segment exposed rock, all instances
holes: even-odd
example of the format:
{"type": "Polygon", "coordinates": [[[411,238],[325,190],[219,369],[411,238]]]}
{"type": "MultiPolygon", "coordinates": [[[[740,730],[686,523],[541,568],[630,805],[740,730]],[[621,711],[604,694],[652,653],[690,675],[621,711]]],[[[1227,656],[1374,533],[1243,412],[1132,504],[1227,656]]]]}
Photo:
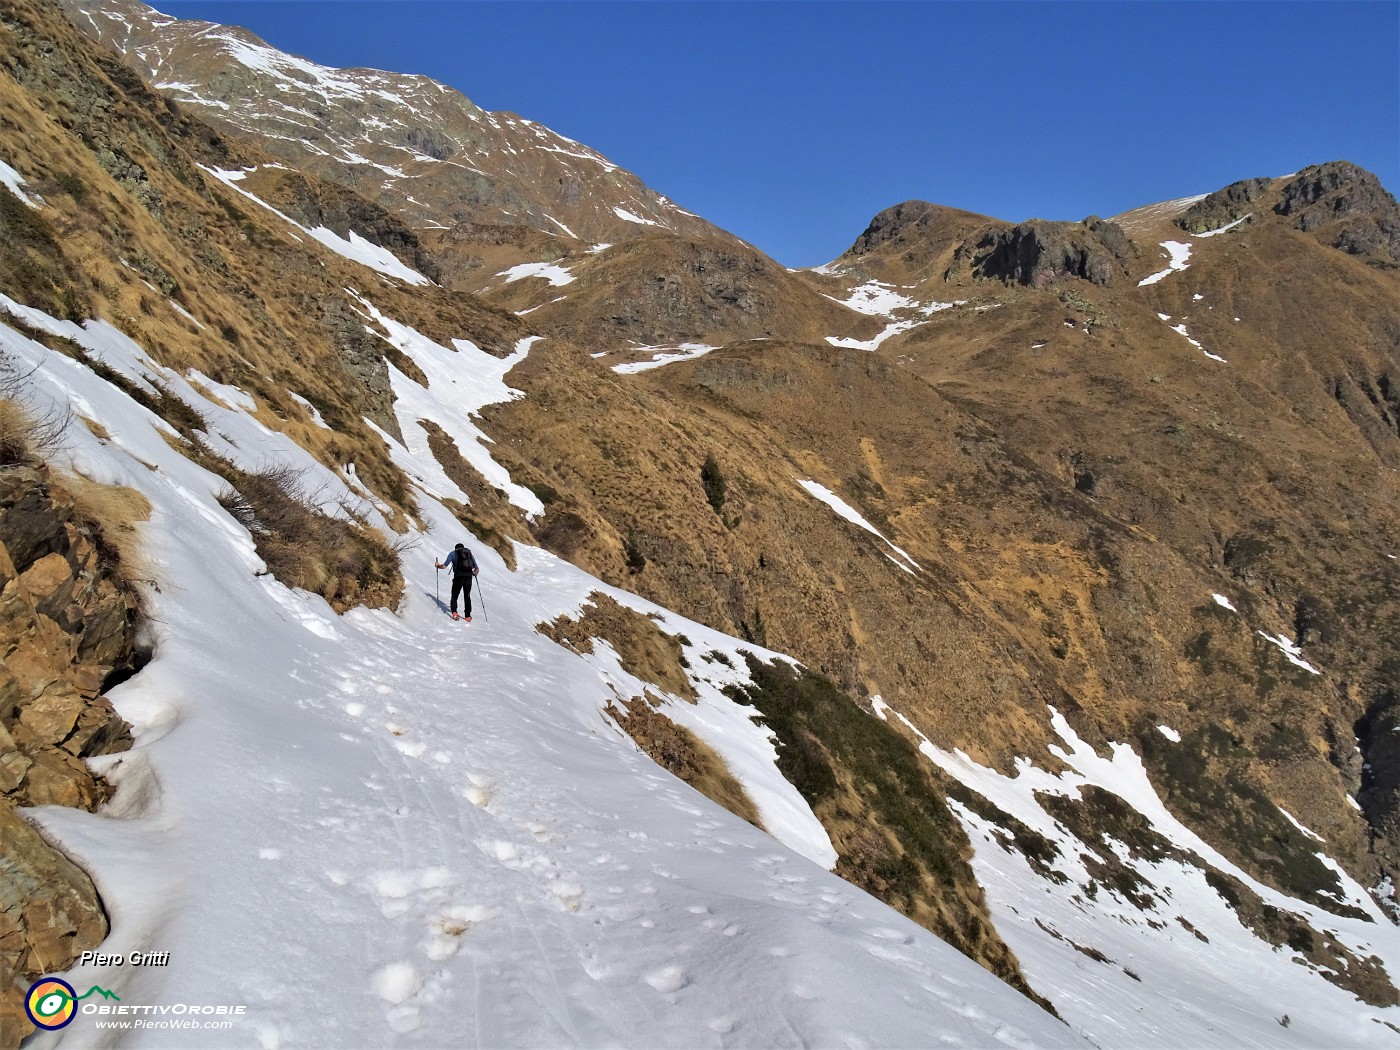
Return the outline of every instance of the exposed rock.
{"type": "Polygon", "coordinates": [[[0,800],[0,923],[0,1021],[0,1045],[16,1046],[20,1038],[32,1031],[11,989],[44,975],[68,970],[84,950],[95,949],[108,934],[108,921],[92,881],[83,871],[51,846],[8,802],[0,800]]]}
{"type": "Polygon", "coordinates": [[[1325,242],[1350,254],[1387,262],[1400,262],[1400,207],[1374,174],[1348,162],[1338,161],[1306,168],[1285,185],[1275,211],[1293,219],[1293,226],[1305,232],[1319,232],[1325,242]]]}
{"type": "Polygon", "coordinates": [[[1103,286],[1126,272],[1126,263],[1135,253],[1124,231],[1116,224],[1091,217],[1080,223],[1059,223],[1033,220],[1008,229],[990,231],[977,242],[972,263],[973,275],[1042,289],[1068,278],[1078,278],[1103,286]]]}
{"type": "Polygon", "coordinates": [[[95,527],[79,521],[73,501],[41,466],[23,465],[0,470],[0,578],[6,581],[0,592],[0,732],[0,793],[21,804],[59,804],[91,809],[108,797],[105,785],[80,761],[89,756],[125,750],[132,744],[129,729],[99,692],[111,672],[133,666],[135,598],[101,558],[95,527]]]}
{"type": "Polygon", "coordinates": [[[417,236],[396,217],[382,207],[351,191],[329,182],[312,182],[298,172],[282,172],[276,203],[297,221],[310,228],[323,227],[343,236],[349,231],[354,231],[374,243],[388,249],[414,269],[435,282],[440,279],[440,273],[434,260],[424,250],[417,236]]]}
{"type": "Polygon", "coordinates": [[[342,297],[330,297],[318,302],[321,318],[346,370],[355,381],[350,387],[360,396],[360,408],[365,416],[402,441],[402,436],[393,407],[393,397],[385,355],[390,345],[365,329],[365,324],[342,297]]]}
{"type": "Polygon", "coordinates": [[[1254,205],[1269,189],[1274,181],[1265,177],[1239,181],[1208,195],[1190,207],[1177,218],[1176,223],[1184,231],[1195,234],[1217,229],[1243,218],[1254,210],[1254,205]]]}

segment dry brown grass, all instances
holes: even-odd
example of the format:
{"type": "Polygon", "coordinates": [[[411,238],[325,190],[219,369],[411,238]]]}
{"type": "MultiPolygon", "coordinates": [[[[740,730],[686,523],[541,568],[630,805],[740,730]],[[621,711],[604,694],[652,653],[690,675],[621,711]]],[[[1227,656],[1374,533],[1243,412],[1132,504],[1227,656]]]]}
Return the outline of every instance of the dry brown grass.
{"type": "Polygon", "coordinates": [[[610,705],[609,710],[615,719],[644,752],[658,764],[727,810],[756,827],[763,828],[757,807],[722,758],[694,733],[672,721],[644,699],[634,698],[624,701],[625,713],[610,705]]]}
{"type": "Polygon", "coordinates": [[[589,653],[593,652],[592,639],[606,640],[618,654],[619,661],[625,671],[667,693],[695,702],[697,695],[688,673],[686,660],[681,644],[676,637],[663,633],[650,618],[624,607],[601,591],[590,594],[583,616],[578,621],[561,616],[550,623],[537,625],[537,630],[554,641],[578,652],[589,653]]]}
{"type": "Polygon", "coordinates": [[[356,605],[393,608],[402,597],[403,581],[399,565],[399,550],[361,520],[333,517],[317,509],[317,495],[307,488],[302,473],[290,467],[271,465],[247,472],[205,450],[200,459],[230,483],[218,497],[220,504],[251,533],[270,574],[288,586],[302,588],[321,595],[340,613],[356,605]]]}
{"type": "Polygon", "coordinates": [[[152,508],[148,499],[137,490],[124,486],[102,484],[76,473],[66,473],[60,476],[60,483],[73,499],[76,518],[84,523],[94,527],[98,534],[100,551],[113,565],[117,574],[129,582],[152,580],[155,576],[155,567],[143,550],[138,525],[149,519],[152,508]]]}

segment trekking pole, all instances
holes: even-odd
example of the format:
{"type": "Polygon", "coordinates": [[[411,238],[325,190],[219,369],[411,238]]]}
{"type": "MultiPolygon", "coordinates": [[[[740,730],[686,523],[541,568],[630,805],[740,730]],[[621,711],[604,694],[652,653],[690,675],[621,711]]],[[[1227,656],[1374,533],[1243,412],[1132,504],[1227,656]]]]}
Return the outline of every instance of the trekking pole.
{"type": "Polygon", "coordinates": [[[438,604],[441,605],[440,584],[440,569],[436,569],[435,582],[435,596],[438,604]]]}
{"type": "Polygon", "coordinates": [[[478,576],[475,576],[478,600],[481,601],[483,618],[489,625],[489,616],[485,607],[484,592],[478,576]]]}

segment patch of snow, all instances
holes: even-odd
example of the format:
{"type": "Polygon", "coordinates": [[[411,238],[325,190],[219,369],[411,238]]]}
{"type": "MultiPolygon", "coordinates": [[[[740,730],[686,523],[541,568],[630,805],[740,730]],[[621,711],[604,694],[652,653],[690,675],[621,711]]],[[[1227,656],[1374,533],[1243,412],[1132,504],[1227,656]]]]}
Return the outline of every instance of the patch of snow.
{"type": "Polygon", "coordinates": [[[200,321],[181,305],[173,299],[166,298],[171,308],[181,316],[185,318],[202,330],[207,327],[204,323],[200,321]]]}
{"type": "Polygon", "coordinates": [[[650,219],[639,216],[632,212],[620,207],[614,207],[613,210],[615,215],[619,218],[632,223],[661,227],[662,224],[650,219]]]}
{"type": "Polygon", "coordinates": [[[539,262],[518,264],[496,274],[499,277],[505,277],[508,284],[529,277],[540,277],[547,280],[551,287],[560,287],[573,282],[575,278],[568,268],[552,263],[539,262]]]}
{"type": "Polygon", "coordinates": [[[429,279],[401,262],[387,249],[372,243],[353,230],[348,231],[348,237],[343,237],[324,227],[312,229],[303,226],[285,214],[236,184],[246,178],[248,172],[223,170],[200,165],[202,169],[242,195],[257,203],[333,252],[385,275],[396,278],[410,285],[427,285],[432,283],[429,279]]]}
{"type": "Polygon", "coordinates": [[[892,321],[892,311],[911,308],[916,305],[915,301],[895,291],[891,285],[877,280],[870,280],[852,290],[847,300],[839,300],[832,296],[827,297],[857,312],[871,316],[879,316],[892,321]]]}
{"type": "Polygon", "coordinates": [[[587,254],[599,254],[612,246],[611,242],[599,242],[587,249],[587,254]]]}
{"type": "Polygon", "coordinates": [[[1238,612],[1237,608],[1233,605],[1230,599],[1225,595],[1218,593],[1213,593],[1212,597],[1215,603],[1220,606],[1233,612],[1238,612]]]}
{"type": "Polygon", "coordinates": [[[1209,359],[1222,363],[1228,363],[1225,358],[1205,350],[1202,344],[1197,340],[1191,337],[1184,323],[1171,326],[1171,330],[1183,336],[1192,345],[1203,353],[1209,359]]]}
{"type": "Polygon", "coordinates": [[[1260,630],[1255,633],[1267,640],[1281,651],[1289,662],[1315,675],[1321,675],[1320,671],[1302,658],[1301,650],[1293,641],[1282,634],[1275,636],[1260,630]]]}
{"type": "MultiPolygon", "coordinates": [[[[825,504],[843,518],[877,537],[895,552],[915,571],[921,568],[904,550],[894,544],[852,507],[826,487],[812,480],[799,480],[798,484],[810,494],[825,504]]],[[[901,565],[907,571],[911,571],[905,565],[901,565]]]]}
{"type": "Polygon", "coordinates": [[[1213,237],[1227,232],[1234,229],[1252,217],[1252,213],[1248,213],[1240,218],[1225,225],[1206,232],[1195,234],[1192,236],[1199,237],[1213,237]]]}
{"type": "Polygon", "coordinates": [[[1157,728],[1160,733],[1172,742],[1177,743],[1181,741],[1180,733],[1174,729],[1165,725],[1158,725],[1157,728]]]}
{"type": "Polygon", "coordinates": [[[852,337],[845,337],[841,338],[829,336],[825,337],[827,342],[831,345],[839,348],[856,349],[871,352],[876,351],[883,342],[895,335],[912,329],[927,322],[906,320],[889,323],[882,332],[868,340],[859,340],[852,337]]]}
{"type": "Polygon", "coordinates": [[[1191,243],[1168,240],[1161,243],[1161,247],[1166,248],[1169,255],[1169,263],[1168,268],[1153,274],[1139,281],[1139,286],[1155,284],[1173,272],[1177,272],[1188,268],[1191,251],[1191,243]]]}
{"type": "Polygon", "coordinates": [[[31,196],[24,188],[26,181],[20,173],[6,162],[0,160],[0,183],[7,187],[16,197],[31,208],[38,209],[42,207],[43,202],[37,195],[31,196]]]}
{"type": "Polygon", "coordinates": [[[652,360],[633,362],[612,366],[613,371],[620,374],[634,374],[661,367],[674,362],[692,359],[708,353],[719,348],[711,345],[695,343],[684,343],[674,347],[650,346],[640,346],[635,349],[644,352],[649,352],[653,354],[652,360]]]}
{"type": "Polygon", "coordinates": [[[429,384],[425,388],[388,363],[395,411],[406,445],[382,432],[395,461],[432,495],[471,503],[470,497],[451,481],[433,454],[420,420],[434,420],[453,439],[462,458],[532,520],[544,515],[544,505],[530,489],[513,482],[506,468],[496,461],[487,447],[492,441],[471,418],[487,405],[522,398],[524,393],[506,386],[505,376],[542,336],[521,338],[511,356],[495,358],[467,340],[455,339],[451,350],[380,312],[369,300],[350,289],[346,290],[381,331],[365,326],[405,354],[421,369],[429,384]]]}
{"type": "Polygon", "coordinates": [[[191,368],[186,371],[186,377],[212,394],[229,407],[238,408],[250,413],[257,412],[257,402],[254,397],[238,387],[217,382],[196,369],[191,368]]]}
{"type": "Polygon", "coordinates": [[[323,429],[329,430],[331,429],[322,416],[318,409],[307,399],[289,390],[288,393],[291,398],[298,403],[309,410],[313,425],[323,429]]]}
{"type": "Polygon", "coordinates": [[[545,218],[552,222],[566,233],[569,237],[577,239],[577,235],[565,224],[547,213],[543,213],[545,218]]]}
{"type": "MultiPolygon", "coordinates": [[[[1326,840],[1305,826],[1283,807],[1277,807],[1284,817],[1298,830],[1310,839],[1320,843],[1325,843],[1326,840]]],[[[1325,859],[1318,855],[1321,859],[1325,859]]]]}

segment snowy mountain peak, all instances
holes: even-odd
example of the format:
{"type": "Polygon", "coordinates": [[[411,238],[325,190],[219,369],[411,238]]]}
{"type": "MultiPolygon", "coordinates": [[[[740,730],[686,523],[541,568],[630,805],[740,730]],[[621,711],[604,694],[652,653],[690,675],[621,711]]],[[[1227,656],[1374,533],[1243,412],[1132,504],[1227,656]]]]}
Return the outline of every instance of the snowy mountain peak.
{"type": "Polygon", "coordinates": [[[688,236],[732,240],[729,235],[669,201],[594,150],[516,114],[485,111],[456,90],[424,76],[367,69],[333,69],[279,50],[243,28],[169,18],[136,0],[60,0],[77,27],[117,51],[154,88],[227,133],[255,140],[262,148],[318,176],[349,186],[420,228],[451,227],[463,222],[523,225],[576,242],[621,241],[653,227],[688,236]]]}

